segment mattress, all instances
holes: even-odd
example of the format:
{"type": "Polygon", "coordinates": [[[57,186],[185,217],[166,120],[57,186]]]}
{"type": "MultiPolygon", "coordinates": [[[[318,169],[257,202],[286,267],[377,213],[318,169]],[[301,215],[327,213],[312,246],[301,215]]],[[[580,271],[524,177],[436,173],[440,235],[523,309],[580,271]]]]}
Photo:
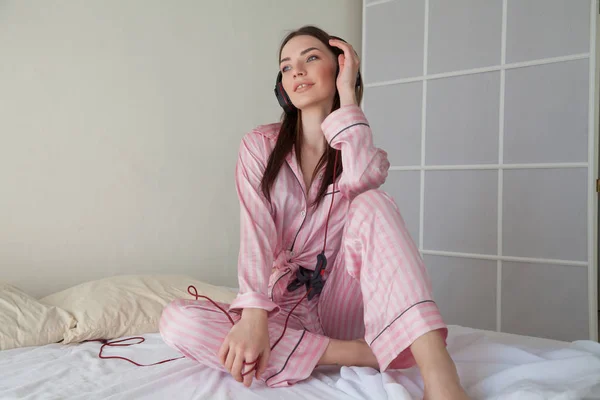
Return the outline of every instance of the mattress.
{"type": "MultiPolygon", "coordinates": [[[[0,399],[7,399],[274,399],[422,399],[423,390],[422,381],[417,368],[380,373],[372,368],[346,367],[318,367],[308,380],[287,388],[268,388],[261,382],[254,382],[251,388],[246,388],[227,374],[204,367],[188,359],[182,359],[149,367],[139,367],[125,361],[116,359],[99,359],[98,354],[101,344],[97,342],[65,345],[57,344],[0,351],[0,399]]],[[[600,399],[600,344],[592,341],[562,342],[473,329],[451,325],[449,330],[448,349],[457,366],[463,385],[472,399],[600,399]]],[[[107,347],[102,354],[127,357],[143,365],[180,356],[163,342],[159,334],[145,334],[145,342],[128,347],[107,347]]]]}

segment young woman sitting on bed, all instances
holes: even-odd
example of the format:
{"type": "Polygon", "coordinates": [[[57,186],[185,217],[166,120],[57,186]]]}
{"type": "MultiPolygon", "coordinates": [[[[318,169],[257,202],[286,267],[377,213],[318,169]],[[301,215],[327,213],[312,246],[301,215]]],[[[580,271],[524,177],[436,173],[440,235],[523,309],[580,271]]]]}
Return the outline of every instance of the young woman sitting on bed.
{"type": "Polygon", "coordinates": [[[455,366],[446,349],[447,328],[431,295],[431,284],[422,260],[393,199],[379,188],[386,180],[389,165],[386,152],[374,146],[370,126],[359,105],[362,95],[358,56],[351,45],[314,27],[306,26],[288,35],[280,47],[280,70],[276,92],[285,111],[281,123],[258,126],[242,138],[236,170],[236,185],[241,207],[241,238],[239,258],[239,294],[225,312],[206,300],[176,300],[166,307],[161,318],[160,330],[165,342],[199,363],[230,372],[235,379],[249,386],[256,377],[270,386],[287,386],[306,379],[317,365],[369,366],[381,370],[407,368],[417,364],[423,377],[426,398],[466,399],[455,366]],[[312,273],[324,259],[323,273],[312,273]]]}

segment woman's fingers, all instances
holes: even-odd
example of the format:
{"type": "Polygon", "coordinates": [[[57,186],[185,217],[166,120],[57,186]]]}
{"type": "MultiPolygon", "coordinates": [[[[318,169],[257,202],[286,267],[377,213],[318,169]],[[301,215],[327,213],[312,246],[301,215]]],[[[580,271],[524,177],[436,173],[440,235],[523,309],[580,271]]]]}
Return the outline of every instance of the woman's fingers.
{"type": "Polygon", "coordinates": [[[351,52],[351,45],[348,43],[344,41],[337,39],[330,39],[330,44],[341,49],[344,53],[346,57],[350,56],[351,52]]]}
{"type": "Polygon", "coordinates": [[[256,373],[256,378],[259,379],[261,378],[265,371],[270,357],[270,350],[268,347],[259,358],[258,361],[256,373]]]}
{"type": "Polygon", "coordinates": [[[237,382],[242,382],[242,371],[244,360],[243,352],[237,352],[236,350],[236,355],[232,365],[231,374],[237,382]]]}
{"type": "Polygon", "coordinates": [[[260,357],[256,351],[245,351],[245,358],[243,374],[243,381],[245,386],[250,387],[253,379],[256,373],[256,370],[259,364],[259,359],[260,357]]]}
{"type": "Polygon", "coordinates": [[[244,374],[243,378],[243,382],[246,387],[250,387],[252,383],[255,371],[251,371],[255,368],[256,368],[256,364],[246,361],[246,363],[244,366],[243,374],[244,374]]]}
{"type": "Polygon", "coordinates": [[[225,364],[225,369],[226,367],[227,371],[231,373],[236,356],[235,350],[232,348],[230,348],[228,352],[225,364]]]}
{"type": "Polygon", "coordinates": [[[229,344],[227,338],[226,338],[222,344],[218,352],[218,358],[221,363],[221,364],[225,366],[226,361],[229,350],[229,344]]]}
{"type": "Polygon", "coordinates": [[[335,39],[331,39],[330,42],[331,45],[340,48],[344,53],[344,58],[347,63],[350,59],[353,63],[357,64],[359,60],[358,55],[352,46],[348,43],[341,40],[335,39]]]}
{"type": "Polygon", "coordinates": [[[358,56],[350,44],[340,40],[334,39],[330,40],[330,44],[339,48],[343,51],[343,54],[338,55],[339,72],[336,81],[336,86],[340,95],[340,105],[356,103],[355,90],[357,76],[360,66],[358,56]]]}

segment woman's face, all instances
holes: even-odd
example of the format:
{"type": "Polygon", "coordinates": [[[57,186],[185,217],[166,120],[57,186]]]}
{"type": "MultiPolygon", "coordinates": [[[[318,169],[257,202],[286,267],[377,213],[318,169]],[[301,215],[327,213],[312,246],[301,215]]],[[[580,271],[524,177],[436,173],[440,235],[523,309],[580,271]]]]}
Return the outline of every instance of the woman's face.
{"type": "Polygon", "coordinates": [[[336,91],[336,78],[335,73],[337,66],[337,61],[334,54],[319,40],[309,35],[301,35],[293,38],[282,48],[281,55],[280,70],[282,74],[282,84],[291,101],[297,109],[304,110],[314,107],[320,107],[330,110],[336,91]]]}

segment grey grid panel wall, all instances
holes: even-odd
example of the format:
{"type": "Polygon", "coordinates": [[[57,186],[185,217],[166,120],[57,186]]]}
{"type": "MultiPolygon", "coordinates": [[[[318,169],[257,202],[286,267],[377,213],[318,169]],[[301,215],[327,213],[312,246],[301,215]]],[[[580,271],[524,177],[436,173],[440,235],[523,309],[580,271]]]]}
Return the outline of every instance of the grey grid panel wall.
{"type": "Polygon", "coordinates": [[[434,296],[447,323],[564,340],[589,339],[588,275],[589,253],[588,244],[588,128],[591,0],[395,0],[389,1],[365,0],[363,63],[366,86],[363,106],[373,129],[376,144],[387,151],[393,168],[383,188],[396,199],[409,230],[421,250],[434,284],[434,296]]]}

